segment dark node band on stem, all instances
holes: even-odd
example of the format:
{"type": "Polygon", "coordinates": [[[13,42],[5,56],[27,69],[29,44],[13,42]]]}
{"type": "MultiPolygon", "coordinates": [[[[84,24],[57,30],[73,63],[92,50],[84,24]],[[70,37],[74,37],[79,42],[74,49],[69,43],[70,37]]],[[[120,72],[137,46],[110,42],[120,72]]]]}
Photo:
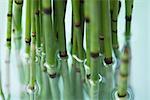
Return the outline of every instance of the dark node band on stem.
{"type": "Polygon", "coordinates": [[[32,32],[32,37],[36,37],[36,32],[32,32]]]}
{"type": "Polygon", "coordinates": [[[94,53],[96,52],[91,52],[90,55],[92,58],[98,58],[99,56],[99,52],[94,53]]]}
{"type": "Polygon", "coordinates": [[[53,79],[54,78],[56,78],[57,74],[55,73],[51,73],[53,74],[49,74],[49,77],[53,79]]]}
{"type": "Polygon", "coordinates": [[[102,35],[100,35],[99,38],[100,40],[104,40],[104,36],[102,35]]]}
{"type": "Polygon", "coordinates": [[[117,34],[117,30],[112,30],[113,33],[117,34]]]}
{"type": "Polygon", "coordinates": [[[7,42],[11,42],[11,38],[7,38],[6,40],[7,42]]]}
{"type": "Polygon", "coordinates": [[[132,18],[131,16],[126,16],[125,19],[126,17],[126,21],[131,22],[132,18]]]}
{"type": "Polygon", "coordinates": [[[31,37],[30,39],[27,39],[26,37],[25,42],[30,45],[31,41],[31,37]]]}
{"type": "Polygon", "coordinates": [[[23,0],[21,1],[15,0],[15,3],[18,5],[23,5],[23,0]]]}
{"type": "Polygon", "coordinates": [[[84,3],[84,0],[80,0],[80,3],[84,3]]]}
{"type": "Polygon", "coordinates": [[[123,98],[127,96],[127,93],[123,95],[120,95],[118,92],[118,97],[121,98],[123,98]]]}
{"type": "Polygon", "coordinates": [[[12,14],[8,13],[7,16],[8,17],[12,17],[12,14]]]}
{"type": "Polygon", "coordinates": [[[119,0],[119,4],[118,15],[120,13],[121,7],[121,1],[119,0]]]}
{"type": "Polygon", "coordinates": [[[64,58],[68,56],[67,53],[67,51],[62,51],[60,52],[59,53],[61,58],[64,58]]]}
{"type": "Polygon", "coordinates": [[[5,60],[5,64],[10,64],[10,60],[5,60]]]}
{"type": "Polygon", "coordinates": [[[117,23],[117,20],[116,19],[112,19],[112,22],[117,23]]]}
{"type": "Polygon", "coordinates": [[[120,72],[120,76],[123,78],[127,78],[128,76],[128,74],[124,74],[120,72]]]}
{"type": "Polygon", "coordinates": [[[119,45],[117,44],[113,44],[113,48],[116,49],[120,48],[119,47],[119,45]]]}
{"type": "Polygon", "coordinates": [[[87,79],[90,79],[91,75],[92,74],[88,74],[86,75],[87,79]]]}
{"type": "Polygon", "coordinates": [[[39,10],[36,10],[35,15],[39,16],[40,12],[39,10]]]}
{"type": "Polygon", "coordinates": [[[106,64],[112,64],[113,62],[113,61],[112,57],[108,58],[105,57],[104,60],[106,64]]]}
{"type": "Polygon", "coordinates": [[[81,25],[81,23],[80,22],[76,22],[75,25],[75,27],[79,28],[81,25]]]}
{"type": "Polygon", "coordinates": [[[84,18],[87,23],[91,22],[90,21],[89,17],[85,16],[85,18],[84,18]]]}
{"type": "Polygon", "coordinates": [[[126,64],[128,64],[129,63],[129,59],[122,59],[121,61],[126,64]]]}
{"type": "Polygon", "coordinates": [[[80,69],[76,67],[75,66],[75,71],[78,73],[80,73],[80,69]]]}
{"type": "Polygon", "coordinates": [[[21,40],[23,38],[20,36],[14,38],[17,40],[21,40]]]}
{"type": "Polygon", "coordinates": [[[51,15],[52,11],[52,10],[51,6],[50,8],[44,8],[43,11],[45,14],[50,15],[51,15]]]}

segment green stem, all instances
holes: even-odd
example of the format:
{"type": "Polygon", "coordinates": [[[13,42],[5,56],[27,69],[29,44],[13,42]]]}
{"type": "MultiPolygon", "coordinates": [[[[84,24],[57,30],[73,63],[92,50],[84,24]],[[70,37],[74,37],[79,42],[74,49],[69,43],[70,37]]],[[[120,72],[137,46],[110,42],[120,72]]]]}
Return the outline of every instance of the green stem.
{"type": "Polygon", "coordinates": [[[111,12],[111,20],[112,34],[112,44],[115,55],[118,60],[119,58],[119,49],[118,51],[119,46],[118,39],[117,30],[118,32],[117,27],[118,18],[119,6],[119,2],[120,1],[117,0],[113,1],[113,5],[112,3],[113,7],[113,10],[111,12]]]}
{"type": "Polygon", "coordinates": [[[22,33],[22,12],[23,0],[14,0],[14,10],[13,19],[14,25],[14,29],[15,33],[14,31],[15,35],[15,45],[17,50],[20,51],[21,47],[22,33]]]}
{"type": "Polygon", "coordinates": [[[126,98],[127,94],[128,82],[129,69],[130,63],[131,58],[130,60],[131,57],[130,52],[129,48],[130,49],[127,45],[126,43],[124,50],[124,51],[121,56],[121,62],[119,74],[118,85],[118,96],[121,97],[126,98]]]}
{"type": "Polygon", "coordinates": [[[105,62],[107,64],[112,64],[113,60],[112,62],[112,47],[111,32],[111,24],[110,9],[109,11],[110,7],[110,1],[108,0],[102,0],[102,17],[103,21],[102,19],[103,24],[102,28],[104,35],[104,48],[105,62]]]}
{"type": "Polygon", "coordinates": [[[50,77],[50,83],[51,87],[52,97],[54,100],[59,100],[60,98],[60,93],[58,85],[58,76],[57,78],[58,70],[57,72],[58,68],[56,66],[56,39],[53,28],[52,17],[52,10],[51,1],[49,0],[44,0],[46,1],[42,1],[43,14],[42,19],[43,23],[42,21],[43,27],[43,31],[45,35],[45,40],[46,56],[46,63],[47,71],[50,77]]]}
{"type": "Polygon", "coordinates": [[[31,1],[30,0],[26,0],[26,19],[25,34],[25,41],[26,45],[25,45],[26,59],[25,71],[26,75],[26,83],[28,83],[30,75],[29,71],[30,67],[28,66],[30,66],[29,62],[30,56],[30,51],[31,37],[31,1]]]}
{"type": "Polygon", "coordinates": [[[133,4],[133,0],[125,0],[125,4],[126,18],[126,30],[125,35],[126,39],[130,39],[131,33],[131,24],[132,16],[133,4]]]}
{"type": "Polygon", "coordinates": [[[91,100],[98,100],[99,96],[99,70],[100,65],[99,60],[100,62],[99,55],[100,50],[99,39],[99,29],[100,25],[99,27],[100,24],[96,22],[99,21],[100,14],[99,13],[99,0],[93,0],[89,2],[90,4],[90,8],[89,12],[90,16],[90,59],[91,75],[91,94],[90,96],[91,100]]]}

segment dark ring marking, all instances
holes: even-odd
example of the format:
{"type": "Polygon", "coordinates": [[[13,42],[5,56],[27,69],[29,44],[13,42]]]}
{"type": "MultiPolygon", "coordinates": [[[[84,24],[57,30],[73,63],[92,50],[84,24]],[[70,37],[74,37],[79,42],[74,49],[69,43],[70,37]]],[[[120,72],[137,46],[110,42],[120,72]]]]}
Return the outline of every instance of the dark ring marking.
{"type": "Polygon", "coordinates": [[[75,71],[79,73],[80,73],[80,69],[76,67],[75,66],[75,71]]]}
{"type": "Polygon", "coordinates": [[[32,37],[36,37],[36,32],[32,32],[32,37]]]}
{"type": "Polygon", "coordinates": [[[117,22],[117,20],[113,19],[112,18],[112,22],[118,23],[117,22]]]}
{"type": "Polygon", "coordinates": [[[128,64],[129,63],[129,59],[122,59],[121,61],[126,64],[128,64]]]}
{"type": "Polygon", "coordinates": [[[84,0],[80,0],[80,3],[84,3],[84,0]]]}
{"type": "Polygon", "coordinates": [[[87,79],[90,79],[91,75],[92,74],[88,74],[86,75],[87,79]]]}
{"type": "Polygon", "coordinates": [[[131,7],[133,10],[133,3],[131,7]]]}
{"type": "Polygon", "coordinates": [[[25,39],[25,42],[30,45],[31,41],[31,39],[25,39]]]}
{"type": "Polygon", "coordinates": [[[67,53],[67,51],[62,51],[64,52],[60,52],[60,57],[64,57],[63,58],[68,56],[67,53]]]}
{"type": "Polygon", "coordinates": [[[112,57],[108,58],[105,58],[104,60],[106,64],[112,64],[113,63],[112,58],[112,57]]]}
{"type": "Polygon", "coordinates": [[[127,21],[131,22],[132,18],[131,16],[126,16],[126,21],[127,21]]]}
{"type": "Polygon", "coordinates": [[[5,60],[5,63],[8,64],[10,63],[10,60],[5,60]]]}
{"type": "Polygon", "coordinates": [[[96,58],[99,57],[99,52],[97,53],[91,52],[90,54],[92,58],[96,58]]]}
{"type": "Polygon", "coordinates": [[[75,22],[75,27],[77,27],[77,28],[81,26],[80,23],[80,22],[76,23],[75,22]]]}
{"type": "Polygon", "coordinates": [[[104,40],[104,36],[102,35],[100,35],[99,38],[100,40],[104,40]]]}
{"type": "Polygon", "coordinates": [[[7,16],[8,17],[12,17],[12,14],[8,13],[7,16]]]}
{"type": "Polygon", "coordinates": [[[6,40],[7,42],[11,42],[11,38],[7,38],[6,40]]]}
{"type": "Polygon", "coordinates": [[[127,94],[123,95],[119,95],[119,92],[118,95],[120,98],[123,98],[127,96],[127,94]]]}
{"type": "Polygon", "coordinates": [[[90,21],[91,20],[87,17],[85,17],[85,20],[88,24],[90,21]]]}
{"type": "Polygon", "coordinates": [[[50,15],[52,12],[51,6],[50,8],[47,8],[43,9],[43,12],[48,15],[50,15]]]}
{"type": "Polygon", "coordinates": [[[128,74],[126,74],[120,73],[121,78],[122,77],[126,77],[124,78],[128,77],[128,74]]]}
{"type": "Polygon", "coordinates": [[[119,47],[119,45],[118,44],[114,44],[113,47],[114,49],[118,49],[119,47]]]}
{"type": "Polygon", "coordinates": [[[40,11],[38,9],[35,13],[35,15],[39,16],[40,11]]]}
{"type": "Polygon", "coordinates": [[[117,30],[112,30],[113,33],[117,33],[117,30]]]}
{"type": "Polygon", "coordinates": [[[18,5],[22,5],[23,3],[23,1],[17,1],[15,0],[15,3],[18,5]]]}
{"type": "Polygon", "coordinates": [[[49,74],[49,75],[50,78],[54,78],[58,75],[55,73],[51,74],[49,74]]]}

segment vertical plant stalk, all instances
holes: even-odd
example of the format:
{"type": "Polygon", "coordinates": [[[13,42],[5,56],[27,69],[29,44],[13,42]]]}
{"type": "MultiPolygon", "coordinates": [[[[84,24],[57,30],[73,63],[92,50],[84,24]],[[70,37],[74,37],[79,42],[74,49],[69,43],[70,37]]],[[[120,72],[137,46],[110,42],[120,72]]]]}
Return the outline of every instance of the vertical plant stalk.
{"type": "Polygon", "coordinates": [[[46,1],[42,1],[43,11],[42,21],[43,25],[43,31],[45,35],[45,40],[46,56],[46,62],[45,66],[47,67],[47,71],[50,78],[50,82],[52,95],[53,100],[59,100],[60,98],[60,93],[58,85],[58,69],[56,65],[56,39],[53,28],[52,17],[52,11],[51,0],[44,0],[46,1]]]}
{"type": "Polygon", "coordinates": [[[126,19],[126,27],[125,31],[126,29],[125,36],[126,40],[129,40],[131,35],[131,24],[132,16],[133,4],[133,0],[125,0],[125,5],[126,19]]]}
{"type": "MultiPolygon", "coordinates": [[[[6,47],[7,51],[6,49],[7,53],[6,51],[7,54],[6,59],[5,63],[6,61],[6,70],[7,76],[6,74],[7,78],[7,80],[6,78],[7,82],[6,84],[7,88],[6,86],[7,90],[7,99],[9,99],[10,95],[10,73],[9,75],[10,71],[10,62],[11,48],[11,42],[12,28],[12,14],[13,4],[13,0],[8,0],[8,5],[7,20],[7,28],[6,39],[6,43],[7,49],[6,47]]],[[[1,88],[1,94],[3,99],[4,99],[3,92],[1,88]]],[[[0,85],[1,87],[1,82],[0,85]]]]}
{"type": "MultiPolygon", "coordinates": [[[[73,56],[72,59],[72,65],[70,73],[70,80],[71,88],[72,98],[76,98],[76,93],[75,89],[76,83],[76,64],[77,66],[76,62],[77,63],[75,59],[74,58],[73,56]]],[[[74,25],[73,24],[74,23],[73,20],[73,13],[72,15],[72,31],[71,44],[72,44],[71,53],[72,55],[76,55],[77,53],[77,41],[74,29],[74,25]]],[[[74,100],[76,99],[71,99],[74,100]]]]}
{"type": "Polygon", "coordinates": [[[22,33],[22,12],[23,0],[14,0],[14,12],[13,16],[14,30],[15,31],[14,34],[15,46],[17,51],[20,52],[21,47],[22,33]]]}
{"type": "MultiPolygon", "coordinates": [[[[83,4],[82,4],[83,2],[79,0],[72,0],[73,17],[73,28],[74,28],[73,30],[76,38],[77,44],[77,54],[73,56],[75,56],[83,62],[84,58],[85,59],[84,57],[85,53],[84,55],[83,42],[83,36],[84,32],[82,28],[83,28],[83,21],[82,23],[83,19],[83,17],[82,19],[84,13],[83,13],[82,9],[83,11],[83,4]]],[[[84,84],[82,84],[84,80],[84,74],[83,63],[79,62],[77,62],[76,69],[76,94],[77,99],[83,99],[83,90],[82,85],[84,84]],[[81,81],[82,79],[82,83],[81,81]]],[[[76,61],[79,61],[76,59],[75,57],[76,61]]]]}
{"type": "Polygon", "coordinates": [[[28,89],[31,91],[30,96],[30,100],[34,100],[36,97],[36,91],[38,87],[37,88],[36,79],[36,61],[35,63],[36,59],[36,33],[35,18],[35,13],[37,4],[36,3],[37,1],[36,0],[32,0],[31,3],[31,33],[32,31],[31,38],[31,56],[30,60],[31,58],[30,69],[30,76],[29,85],[28,89]]]}
{"type": "Polygon", "coordinates": [[[40,68],[43,68],[39,65],[41,65],[41,57],[42,53],[41,42],[41,23],[40,12],[41,8],[40,7],[40,2],[41,4],[40,0],[36,0],[35,5],[36,5],[35,10],[35,20],[36,34],[36,77],[39,89],[38,93],[37,97],[38,95],[38,98],[41,98],[42,97],[41,93],[42,85],[42,69],[40,68]]]}
{"type": "Polygon", "coordinates": [[[89,2],[90,4],[90,8],[89,12],[90,16],[90,60],[91,76],[91,83],[90,98],[92,100],[98,100],[99,98],[99,69],[100,65],[99,60],[100,62],[99,56],[100,48],[99,41],[99,37],[98,39],[99,35],[99,23],[96,22],[99,21],[99,0],[93,0],[89,2]]]}
{"type": "Polygon", "coordinates": [[[111,29],[111,23],[110,8],[110,0],[103,0],[101,1],[102,17],[102,31],[104,35],[104,61],[106,65],[104,66],[105,68],[104,67],[105,72],[103,76],[105,80],[105,84],[104,88],[105,92],[105,99],[109,100],[110,98],[111,100],[111,92],[113,89],[114,84],[113,81],[113,71],[112,66],[113,62],[112,53],[112,44],[111,29]]]}
{"type": "Polygon", "coordinates": [[[117,30],[118,32],[117,28],[118,16],[120,7],[118,6],[121,6],[118,0],[116,0],[112,2],[113,4],[112,3],[113,8],[111,12],[111,24],[112,30],[111,28],[112,34],[112,45],[115,55],[118,61],[119,57],[119,49],[118,51],[119,47],[118,38],[117,30]]]}
{"type": "Polygon", "coordinates": [[[26,61],[25,69],[26,77],[26,82],[28,85],[30,75],[29,71],[30,67],[29,68],[30,64],[29,62],[30,58],[30,53],[31,39],[31,1],[30,0],[26,0],[26,18],[25,33],[25,43],[26,43],[25,47],[26,59],[25,57],[26,61]]]}
{"type": "Polygon", "coordinates": [[[54,0],[54,14],[56,18],[55,22],[56,26],[55,26],[57,34],[58,34],[58,43],[59,47],[58,45],[59,49],[58,47],[59,52],[58,63],[59,61],[60,65],[61,74],[63,78],[64,92],[63,90],[64,96],[64,100],[68,100],[72,99],[70,97],[71,95],[69,91],[70,91],[70,85],[69,76],[68,63],[67,61],[68,57],[66,49],[66,43],[65,28],[65,21],[64,23],[66,8],[66,1],[64,0],[60,1],[56,0],[55,2],[54,0]]]}
{"type": "Polygon", "coordinates": [[[129,69],[131,58],[129,47],[128,48],[127,43],[124,48],[124,50],[121,56],[121,62],[119,74],[118,85],[118,97],[121,98],[127,98],[128,92],[127,94],[128,83],[129,69]]]}

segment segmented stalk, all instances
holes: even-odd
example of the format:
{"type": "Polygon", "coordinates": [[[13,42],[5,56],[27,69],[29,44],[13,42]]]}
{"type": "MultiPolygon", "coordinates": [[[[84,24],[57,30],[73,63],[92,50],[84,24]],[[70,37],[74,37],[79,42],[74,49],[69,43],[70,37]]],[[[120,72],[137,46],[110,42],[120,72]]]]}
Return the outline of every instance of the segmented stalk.
{"type": "Polygon", "coordinates": [[[31,56],[30,71],[30,77],[29,84],[29,88],[32,92],[30,95],[30,100],[34,100],[36,96],[35,95],[35,90],[38,88],[36,84],[36,61],[35,63],[36,59],[36,30],[35,21],[35,17],[36,5],[37,7],[36,3],[37,1],[36,0],[32,0],[31,3],[31,33],[32,31],[31,38],[31,56]]]}
{"type": "Polygon", "coordinates": [[[58,74],[57,71],[58,70],[56,66],[56,60],[55,62],[56,58],[56,39],[53,28],[52,17],[52,11],[51,0],[44,0],[46,1],[42,1],[43,11],[42,22],[43,20],[43,31],[45,35],[45,40],[46,56],[46,64],[45,64],[47,68],[47,71],[50,77],[50,83],[51,87],[52,97],[54,100],[59,100],[60,98],[60,91],[59,91],[57,75],[58,74]]]}
{"type": "Polygon", "coordinates": [[[15,45],[16,49],[20,52],[21,47],[22,33],[22,12],[23,0],[14,0],[14,10],[13,17],[14,29],[14,33],[15,45]]]}
{"type": "Polygon", "coordinates": [[[125,5],[126,19],[126,29],[124,30],[126,30],[125,34],[125,38],[128,39],[130,39],[131,33],[131,24],[132,16],[133,4],[133,0],[125,0],[125,5]]]}
{"type": "Polygon", "coordinates": [[[99,39],[99,27],[100,27],[98,23],[96,22],[99,21],[99,0],[93,0],[89,2],[90,4],[90,8],[89,12],[90,16],[90,59],[91,75],[91,94],[90,96],[91,100],[98,100],[99,96],[99,70],[100,65],[99,60],[100,62],[99,55],[100,50],[99,39]]]}
{"type": "Polygon", "coordinates": [[[128,81],[129,71],[130,64],[131,58],[130,60],[131,57],[129,48],[127,44],[126,44],[124,48],[124,50],[121,56],[121,63],[119,72],[118,87],[118,96],[121,98],[126,98],[127,96],[128,81]]]}
{"type": "Polygon", "coordinates": [[[112,3],[114,4],[112,4],[113,8],[111,12],[111,24],[112,30],[111,28],[112,34],[112,45],[115,55],[117,59],[119,58],[119,54],[118,47],[119,49],[118,36],[117,32],[118,30],[117,29],[118,15],[120,7],[119,6],[120,4],[118,0],[113,0],[113,2],[112,3]]]}
{"type": "Polygon", "coordinates": [[[26,59],[25,57],[26,61],[25,69],[26,77],[26,82],[28,83],[30,75],[29,76],[30,72],[29,74],[29,69],[30,63],[29,65],[30,53],[30,48],[31,44],[30,46],[31,42],[31,1],[30,0],[26,0],[26,18],[25,33],[25,43],[26,43],[25,47],[26,59]]]}
{"type": "Polygon", "coordinates": [[[105,63],[107,64],[111,64],[112,62],[112,47],[111,32],[111,24],[110,9],[110,1],[108,0],[102,0],[102,17],[103,21],[102,19],[103,24],[102,27],[104,35],[104,49],[105,63]]]}
{"type": "MultiPolygon", "coordinates": [[[[9,75],[10,71],[10,62],[11,48],[11,41],[12,37],[11,39],[12,33],[12,14],[13,4],[13,0],[8,0],[8,5],[7,20],[7,28],[6,39],[7,53],[6,51],[7,54],[6,59],[5,63],[6,61],[6,67],[7,71],[6,69],[7,77],[6,81],[7,80],[6,86],[8,87],[6,87],[7,89],[8,94],[6,95],[8,96],[7,99],[9,99],[10,93],[10,73],[9,75]]],[[[4,99],[4,97],[2,89],[1,90],[1,94],[3,99],[4,99]]],[[[1,82],[0,84],[1,86],[1,82]]]]}

